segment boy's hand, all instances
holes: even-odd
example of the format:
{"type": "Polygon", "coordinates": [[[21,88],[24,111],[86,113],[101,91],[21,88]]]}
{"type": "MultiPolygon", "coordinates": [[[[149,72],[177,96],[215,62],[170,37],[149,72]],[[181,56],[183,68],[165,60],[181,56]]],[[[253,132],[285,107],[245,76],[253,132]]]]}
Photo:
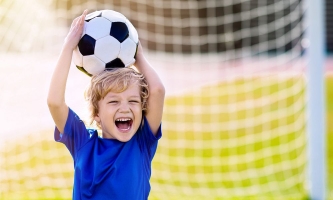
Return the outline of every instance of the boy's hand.
{"type": "Polygon", "coordinates": [[[139,40],[138,45],[136,56],[136,63],[140,60],[144,58],[143,51],[140,41],[139,40]]]}
{"type": "Polygon", "coordinates": [[[74,19],[71,26],[70,30],[67,36],[66,35],[64,46],[72,50],[76,49],[75,48],[78,44],[83,32],[84,22],[85,18],[87,14],[87,10],[85,10],[82,15],[74,19]]]}

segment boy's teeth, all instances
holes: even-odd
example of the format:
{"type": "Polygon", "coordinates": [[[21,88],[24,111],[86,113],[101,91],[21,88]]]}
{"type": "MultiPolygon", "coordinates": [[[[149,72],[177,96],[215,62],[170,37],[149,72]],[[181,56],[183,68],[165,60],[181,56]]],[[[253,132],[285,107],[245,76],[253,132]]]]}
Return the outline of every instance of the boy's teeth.
{"type": "Polygon", "coordinates": [[[129,121],[131,119],[127,118],[124,118],[120,119],[116,119],[116,121],[129,121]]]}

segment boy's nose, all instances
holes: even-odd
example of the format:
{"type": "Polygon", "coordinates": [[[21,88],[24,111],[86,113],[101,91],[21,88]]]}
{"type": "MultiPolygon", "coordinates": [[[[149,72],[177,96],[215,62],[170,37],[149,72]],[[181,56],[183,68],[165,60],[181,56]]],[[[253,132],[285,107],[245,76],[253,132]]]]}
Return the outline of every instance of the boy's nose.
{"type": "Polygon", "coordinates": [[[125,103],[121,103],[119,110],[119,112],[125,113],[130,111],[129,105],[125,103]]]}

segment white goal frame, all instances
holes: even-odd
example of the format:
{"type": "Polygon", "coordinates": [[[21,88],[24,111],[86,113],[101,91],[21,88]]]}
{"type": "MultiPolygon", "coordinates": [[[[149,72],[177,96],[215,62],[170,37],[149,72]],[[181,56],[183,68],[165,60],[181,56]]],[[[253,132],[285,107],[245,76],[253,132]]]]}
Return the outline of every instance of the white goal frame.
{"type": "Polygon", "coordinates": [[[326,133],[325,110],[325,101],[324,62],[325,49],[324,44],[325,39],[324,22],[325,11],[324,6],[324,0],[306,0],[307,11],[306,14],[305,19],[307,23],[306,36],[309,42],[309,46],[307,50],[308,66],[307,70],[308,86],[308,122],[307,127],[308,135],[309,177],[309,198],[315,200],[321,200],[326,199],[326,133]]]}

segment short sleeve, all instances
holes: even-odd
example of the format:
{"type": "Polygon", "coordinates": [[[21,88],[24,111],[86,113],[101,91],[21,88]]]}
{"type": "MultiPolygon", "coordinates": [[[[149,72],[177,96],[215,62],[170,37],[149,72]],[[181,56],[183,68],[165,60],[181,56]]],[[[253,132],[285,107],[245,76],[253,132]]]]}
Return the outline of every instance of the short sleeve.
{"type": "Polygon", "coordinates": [[[150,126],[146,117],[144,117],[143,130],[146,134],[147,139],[152,141],[156,141],[160,139],[162,135],[161,126],[162,126],[161,123],[156,134],[155,136],[151,130],[150,126]]]}
{"type": "Polygon", "coordinates": [[[62,132],[61,134],[56,126],[54,133],[54,137],[55,141],[63,143],[67,148],[70,152],[75,162],[77,152],[89,139],[91,135],[90,131],[86,129],[84,122],[80,119],[78,115],[69,108],[69,110],[63,134],[62,132]]]}
{"type": "Polygon", "coordinates": [[[157,135],[152,134],[154,133],[152,132],[149,124],[148,121],[144,115],[143,125],[142,123],[141,128],[141,130],[138,137],[139,139],[140,146],[143,147],[143,150],[147,149],[147,153],[150,160],[152,160],[155,154],[157,147],[158,141],[162,136],[161,125],[160,125],[156,134],[157,135]]]}

